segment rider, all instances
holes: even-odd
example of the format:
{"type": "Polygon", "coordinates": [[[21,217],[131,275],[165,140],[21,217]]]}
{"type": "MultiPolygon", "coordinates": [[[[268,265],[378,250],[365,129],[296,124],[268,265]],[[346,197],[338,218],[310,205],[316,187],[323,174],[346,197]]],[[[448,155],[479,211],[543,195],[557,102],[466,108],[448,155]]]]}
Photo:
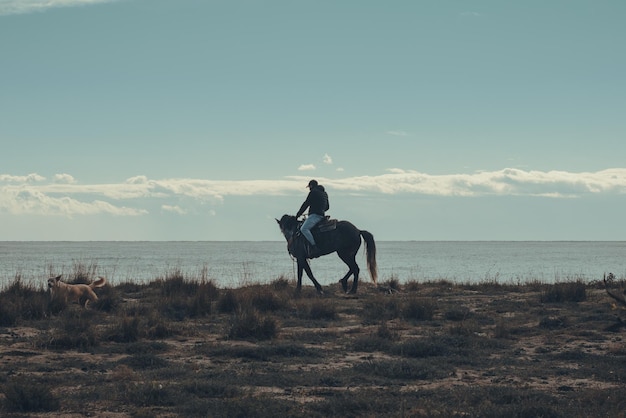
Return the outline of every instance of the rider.
{"type": "Polygon", "coordinates": [[[297,213],[296,218],[299,218],[308,207],[310,209],[307,217],[301,227],[301,232],[311,245],[308,252],[309,256],[316,256],[319,252],[312,234],[311,229],[325,217],[325,213],[329,208],[329,203],[328,196],[323,186],[318,184],[317,180],[311,180],[307,187],[310,189],[309,194],[297,213]]]}

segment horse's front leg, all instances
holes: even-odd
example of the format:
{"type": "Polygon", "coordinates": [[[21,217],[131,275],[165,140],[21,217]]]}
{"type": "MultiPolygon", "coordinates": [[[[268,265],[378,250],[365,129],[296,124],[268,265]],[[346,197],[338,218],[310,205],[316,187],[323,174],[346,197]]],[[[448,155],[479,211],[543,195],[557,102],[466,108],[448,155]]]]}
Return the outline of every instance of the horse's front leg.
{"type": "Polygon", "coordinates": [[[319,294],[323,294],[323,288],[315,278],[310,267],[310,266],[306,260],[304,260],[304,270],[306,271],[307,275],[309,278],[313,283],[316,289],[319,294]]]}
{"type": "MultiPolygon", "coordinates": [[[[302,281],[303,271],[304,269],[302,260],[298,260],[297,265],[297,281],[296,294],[299,295],[301,291],[302,281]]],[[[306,261],[303,262],[306,263],[306,261]]]]}

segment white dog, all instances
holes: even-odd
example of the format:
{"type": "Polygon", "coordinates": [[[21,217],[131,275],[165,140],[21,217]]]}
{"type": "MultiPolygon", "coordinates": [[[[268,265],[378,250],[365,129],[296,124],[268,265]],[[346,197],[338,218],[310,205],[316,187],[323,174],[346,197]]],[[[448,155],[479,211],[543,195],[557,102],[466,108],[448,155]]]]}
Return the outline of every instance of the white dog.
{"type": "Polygon", "coordinates": [[[61,298],[66,302],[76,302],[80,303],[80,299],[85,299],[84,306],[86,308],[89,301],[96,302],[98,298],[93,289],[103,287],[106,283],[106,279],[103,277],[98,277],[98,279],[89,285],[85,284],[68,284],[61,281],[62,274],[60,276],[48,278],[48,287],[51,292],[51,298],[61,298]]]}

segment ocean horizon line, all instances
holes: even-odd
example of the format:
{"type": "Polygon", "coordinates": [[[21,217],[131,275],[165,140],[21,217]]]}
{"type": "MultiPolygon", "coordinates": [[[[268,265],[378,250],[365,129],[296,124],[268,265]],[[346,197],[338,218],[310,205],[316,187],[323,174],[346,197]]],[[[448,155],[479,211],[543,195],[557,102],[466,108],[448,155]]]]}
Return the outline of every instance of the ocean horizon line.
{"type": "MultiPolygon", "coordinates": [[[[626,242],[626,239],[622,240],[573,239],[478,239],[473,240],[467,239],[441,239],[443,240],[429,239],[420,240],[414,239],[395,240],[391,239],[383,240],[382,239],[375,242],[398,243],[470,243],[474,242],[479,243],[502,242],[527,243],[561,243],[587,243],[591,242],[614,243],[626,242]]],[[[120,242],[121,243],[139,243],[143,242],[158,243],[164,243],[168,242],[179,243],[199,243],[206,242],[217,243],[221,242],[228,243],[280,243],[285,241],[280,239],[272,240],[174,240],[84,240],[60,240],[0,240],[0,243],[34,243],[39,242],[52,243],[56,242],[63,243],[91,243],[95,242],[112,243],[120,242]]]]}

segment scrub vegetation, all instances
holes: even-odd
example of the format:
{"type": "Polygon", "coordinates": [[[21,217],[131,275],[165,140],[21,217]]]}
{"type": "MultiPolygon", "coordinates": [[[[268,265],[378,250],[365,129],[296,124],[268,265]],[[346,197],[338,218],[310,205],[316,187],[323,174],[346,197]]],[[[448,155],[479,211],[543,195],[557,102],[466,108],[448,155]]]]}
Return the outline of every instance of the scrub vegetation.
{"type": "MultiPolygon", "coordinates": [[[[357,296],[346,296],[338,283],[325,287],[323,297],[307,286],[297,298],[294,294],[295,283],[282,277],[267,285],[251,285],[239,288],[220,288],[205,277],[185,277],[179,270],[146,284],[124,283],[96,290],[100,299],[87,308],[51,300],[44,288],[24,285],[18,276],[0,292],[0,415],[4,416],[201,417],[271,416],[292,417],[502,417],[562,417],[623,416],[626,406],[623,390],[626,380],[625,312],[615,308],[600,282],[586,283],[576,280],[552,284],[537,282],[503,284],[492,281],[475,284],[456,284],[446,280],[400,283],[393,277],[378,286],[363,283],[357,296]]],[[[622,279],[611,285],[626,287],[622,279]]]]}

